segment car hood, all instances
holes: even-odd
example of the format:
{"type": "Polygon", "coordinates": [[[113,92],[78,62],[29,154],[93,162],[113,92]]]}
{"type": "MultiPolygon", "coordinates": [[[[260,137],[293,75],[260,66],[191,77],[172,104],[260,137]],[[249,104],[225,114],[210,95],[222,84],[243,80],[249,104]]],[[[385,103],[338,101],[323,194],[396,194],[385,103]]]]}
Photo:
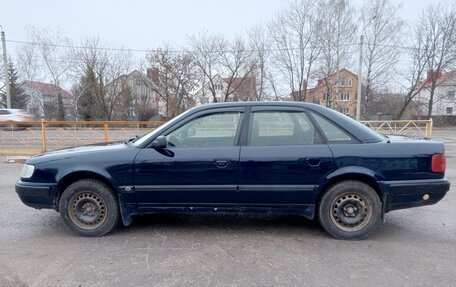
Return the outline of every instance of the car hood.
{"type": "Polygon", "coordinates": [[[112,142],[108,143],[94,144],[68,148],[46,152],[35,156],[27,160],[27,164],[34,164],[47,162],[57,160],[70,158],[84,154],[95,153],[100,154],[98,153],[105,152],[114,151],[131,147],[130,145],[122,142],[112,142]]]}

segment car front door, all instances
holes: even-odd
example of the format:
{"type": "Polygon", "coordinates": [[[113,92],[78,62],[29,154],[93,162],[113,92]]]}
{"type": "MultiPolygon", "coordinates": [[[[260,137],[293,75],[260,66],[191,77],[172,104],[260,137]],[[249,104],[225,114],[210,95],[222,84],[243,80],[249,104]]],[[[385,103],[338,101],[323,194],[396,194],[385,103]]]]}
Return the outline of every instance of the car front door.
{"type": "Polygon", "coordinates": [[[167,147],[162,149],[155,149],[150,147],[144,148],[139,152],[135,160],[135,194],[139,207],[170,206],[223,206],[237,208],[239,199],[237,190],[240,147],[238,141],[245,107],[211,110],[192,115],[177,123],[162,134],[167,140],[167,147]]]}
{"type": "Polygon", "coordinates": [[[326,174],[334,168],[333,156],[327,144],[325,144],[323,138],[315,127],[309,114],[300,108],[271,108],[258,106],[251,108],[249,130],[246,143],[241,147],[239,191],[241,207],[296,207],[305,206],[313,202],[318,185],[326,174]]]}

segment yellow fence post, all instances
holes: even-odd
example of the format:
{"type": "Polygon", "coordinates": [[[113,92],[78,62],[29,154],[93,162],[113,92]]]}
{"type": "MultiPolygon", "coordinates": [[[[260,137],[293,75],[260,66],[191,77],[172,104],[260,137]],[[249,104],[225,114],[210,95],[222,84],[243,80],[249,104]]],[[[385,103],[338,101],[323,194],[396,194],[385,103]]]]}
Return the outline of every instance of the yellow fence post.
{"type": "Polygon", "coordinates": [[[433,126],[433,120],[431,117],[428,124],[429,126],[429,134],[427,136],[428,138],[432,138],[432,134],[433,130],[432,132],[433,126]]]}
{"type": "Polygon", "coordinates": [[[104,140],[106,144],[108,141],[108,122],[104,122],[104,140]]]}
{"type": "Polygon", "coordinates": [[[42,146],[43,152],[46,152],[47,150],[47,141],[46,132],[45,121],[43,120],[41,120],[42,137],[42,146]]]}

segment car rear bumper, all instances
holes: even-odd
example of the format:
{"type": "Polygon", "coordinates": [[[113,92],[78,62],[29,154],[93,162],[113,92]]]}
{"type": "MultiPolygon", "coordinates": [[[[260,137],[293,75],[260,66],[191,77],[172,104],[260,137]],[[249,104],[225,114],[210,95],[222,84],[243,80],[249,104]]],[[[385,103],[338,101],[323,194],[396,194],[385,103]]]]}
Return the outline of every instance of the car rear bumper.
{"type": "Polygon", "coordinates": [[[56,196],[57,184],[41,183],[17,181],[15,187],[15,189],[21,200],[25,205],[39,209],[43,208],[47,208],[56,209],[56,196]]]}
{"type": "Polygon", "coordinates": [[[429,205],[435,204],[443,198],[449,190],[450,184],[447,179],[435,179],[431,180],[418,180],[396,181],[386,181],[380,183],[387,192],[386,195],[386,199],[385,212],[400,209],[429,205]]]}

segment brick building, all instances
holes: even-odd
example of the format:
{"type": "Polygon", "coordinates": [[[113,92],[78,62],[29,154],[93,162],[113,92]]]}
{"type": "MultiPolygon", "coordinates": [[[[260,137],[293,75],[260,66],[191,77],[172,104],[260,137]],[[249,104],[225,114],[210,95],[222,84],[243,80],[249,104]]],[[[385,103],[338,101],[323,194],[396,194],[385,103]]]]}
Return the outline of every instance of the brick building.
{"type": "Polygon", "coordinates": [[[358,76],[347,69],[342,69],[337,73],[332,74],[325,78],[318,80],[316,86],[307,90],[306,101],[316,103],[336,110],[349,116],[354,117],[356,114],[356,102],[357,96],[358,76]]]}

